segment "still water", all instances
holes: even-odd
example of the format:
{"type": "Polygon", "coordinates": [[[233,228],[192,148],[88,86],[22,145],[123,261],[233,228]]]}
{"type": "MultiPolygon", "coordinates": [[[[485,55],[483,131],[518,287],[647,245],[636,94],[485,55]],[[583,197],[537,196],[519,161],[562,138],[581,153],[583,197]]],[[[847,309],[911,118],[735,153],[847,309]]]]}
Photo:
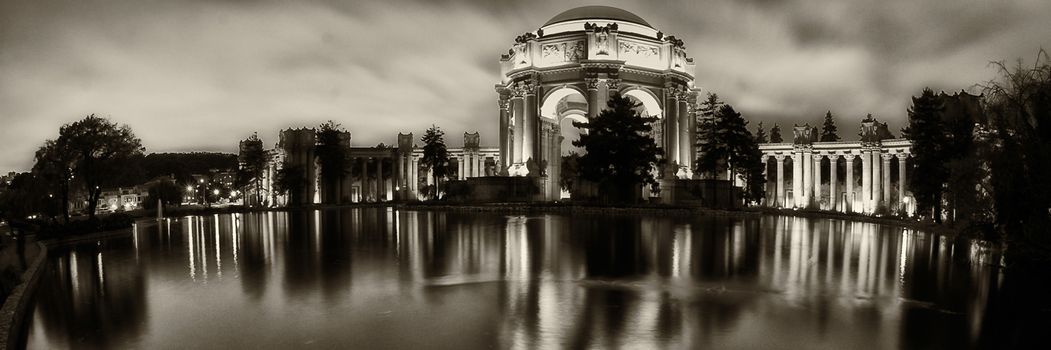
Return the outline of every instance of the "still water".
{"type": "Polygon", "coordinates": [[[995,299],[1005,275],[993,266],[1001,258],[980,241],[955,240],[902,228],[835,220],[769,216],[744,219],[474,214],[396,210],[387,207],[302,212],[233,214],[138,222],[133,237],[82,245],[54,252],[39,286],[26,342],[32,349],[91,348],[447,348],[817,348],[840,349],[916,347],[925,348],[970,347],[981,343],[988,332],[990,300],[995,299]]]}

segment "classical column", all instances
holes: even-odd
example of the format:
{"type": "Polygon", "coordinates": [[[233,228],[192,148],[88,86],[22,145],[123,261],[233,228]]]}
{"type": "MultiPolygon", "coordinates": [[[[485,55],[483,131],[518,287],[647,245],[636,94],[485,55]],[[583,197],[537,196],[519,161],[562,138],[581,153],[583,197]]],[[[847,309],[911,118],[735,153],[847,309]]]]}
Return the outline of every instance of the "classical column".
{"type": "Polygon", "coordinates": [[[898,200],[899,206],[904,204],[906,184],[906,174],[907,160],[908,154],[902,154],[897,154],[899,165],[899,174],[898,193],[899,191],[898,200]]]}
{"type": "Polygon", "coordinates": [[[820,208],[821,197],[822,193],[821,188],[821,162],[825,155],[818,153],[814,155],[813,166],[814,187],[813,196],[813,202],[820,208]]]}
{"type": "Polygon", "coordinates": [[[697,92],[690,92],[688,96],[687,112],[688,128],[687,157],[691,168],[691,172],[695,171],[694,169],[697,156],[697,118],[696,114],[697,92]]]}
{"type": "Polygon", "coordinates": [[[784,207],[785,203],[784,180],[783,181],[784,173],[784,160],[785,156],[778,153],[775,157],[777,169],[776,170],[776,176],[777,180],[776,187],[776,207],[784,207]]]}
{"type": "Polygon", "coordinates": [[[666,133],[668,141],[666,151],[666,156],[669,162],[674,162],[681,165],[678,147],[679,145],[678,105],[677,86],[674,84],[667,84],[665,88],[665,106],[664,110],[666,126],[667,130],[666,133]]]}
{"type": "Polygon", "coordinates": [[[681,166],[687,167],[687,169],[692,169],[692,161],[690,154],[691,145],[690,124],[689,118],[690,114],[689,107],[689,93],[685,91],[681,91],[677,99],[678,103],[677,110],[678,114],[679,136],[679,162],[681,166]]]}
{"type": "Polygon", "coordinates": [[[538,114],[537,95],[537,86],[535,81],[527,81],[524,85],[525,90],[524,97],[524,109],[525,107],[524,120],[525,128],[523,138],[523,154],[522,158],[524,162],[532,158],[536,161],[540,159],[536,159],[538,143],[537,138],[539,134],[537,112],[538,114]]]}
{"type": "Polygon", "coordinates": [[[361,167],[360,181],[361,193],[361,198],[360,202],[366,202],[368,198],[369,189],[368,172],[368,157],[360,157],[359,160],[361,167]]]}
{"type": "Polygon", "coordinates": [[[508,141],[509,115],[509,107],[510,101],[502,95],[499,101],[500,117],[499,141],[500,145],[499,149],[500,155],[500,159],[499,167],[503,168],[507,167],[506,161],[508,153],[508,141]]]}
{"type": "Polygon", "coordinates": [[[474,176],[477,177],[485,176],[484,171],[484,159],[480,153],[475,153],[474,156],[475,163],[474,172],[474,176]]]}
{"type": "Polygon", "coordinates": [[[813,182],[813,164],[812,159],[813,157],[811,148],[803,148],[803,155],[802,163],[803,173],[803,191],[801,207],[806,207],[811,203],[813,190],[812,186],[813,182]]]}
{"type": "Polygon", "coordinates": [[[883,154],[882,165],[882,173],[883,200],[886,204],[889,210],[891,199],[891,173],[890,162],[894,155],[887,153],[889,154],[883,154]]]}
{"type": "Polygon", "coordinates": [[[794,150],[792,158],[793,162],[793,201],[794,199],[793,207],[799,207],[803,199],[802,195],[803,189],[803,172],[802,168],[803,160],[803,155],[802,150],[798,148],[794,150]]]}
{"type": "Polygon", "coordinates": [[[461,156],[457,158],[457,164],[458,162],[457,168],[458,172],[457,177],[458,180],[464,180],[465,176],[465,167],[466,161],[464,157],[465,156],[461,156]]]}
{"type": "Polygon", "coordinates": [[[511,101],[512,103],[514,120],[511,158],[512,156],[512,163],[517,164],[524,162],[523,153],[523,137],[526,133],[524,127],[525,127],[524,116],[525,111],[524,98],[524,89],[517,85],[513,90],[511,101]]]}
{"type": "Polygon", "coordinates": [[[882,181],[881,176],[882,172],[880,168],[882,163],[880,160],[880,149],[878,148],[872,150],[872,180],[868,183],[872,185],[872,204],[871,210],[874,211],[883,201],[883,193],[880,189],[880,185],[882,181]]]}
{"type": "Polygon", "coordinates": [[[854,188],[854,183],[853,162],[855,155],[850,153],[844,154],[846,174],[846,199],[845,206],[846,212],[854,212],[854,203],[855,199],[854,188]]]}
{"type": "Polygon", "coordinates": [[[599,114],[601,109],[606,104],[600,101],[598,83],[599,85],[599,79],[595,78],[585,78],[587,93],[588,113],[587,118],[590,120],[599,114]]]}
{"type": "Polygon", "coordinates": [[[840,157],[840,155],[836,154],[829,155],[830,165],[830,178],[829,193],[830,197],[829,204],[829,209],[834,211],[838,211],[838,198],[839,196],[837,190],[837,172],[838,160],[840,157]]]}
{"type": "Polygon", "coordinates": [[[413,201],[419,199],[419,190],[418,186],[419,182],[418,180],[419,172],[418,163],[414,156],[410,153],[408,156],[409,169],[408,170],[409,174],[408,178],[409,182],[408,186],[411,192],[410,196],[413,201]]]}
{"type": "Polygon", "coordinates": [[[383,157],[376,157],[377,171],[377,188],[376,193],[377,201],[386,201],[385,180],[383,174],[383,157]]]}
{"type": "Polygon", "coordinates": [[[872,150],[863,148],[861,157],[862,161],[862,189],[861,193],[862,201],[862,212],[869,213],[871,209],[871,169],[872,150]]]}

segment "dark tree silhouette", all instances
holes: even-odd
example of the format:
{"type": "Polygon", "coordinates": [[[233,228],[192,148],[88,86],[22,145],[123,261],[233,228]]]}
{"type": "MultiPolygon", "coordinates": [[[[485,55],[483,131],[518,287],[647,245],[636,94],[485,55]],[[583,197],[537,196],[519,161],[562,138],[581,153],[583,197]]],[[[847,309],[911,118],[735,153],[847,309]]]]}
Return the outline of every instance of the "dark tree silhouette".
{"type": "Polygon", "coordinates": [[[300,205],[302,202],[302,195],[303,189],[308,185],[308,179],[305,174],[305,169],[300,166],[285,164],[278,171],[274,184],[277,191],[289,195],[288,202],[290,206],[300,205]]]}
{"type": "Polygon", "coordinates": [[[573,191],[576,180],[580,175],[580,156],[577,152],[572,152],[568,155],[561,157],[561,169],[559,182],[560,188],[571,193],[573,191]]]}
{"type": "Polygon", "coordinates": [[[781,130],[779,126],[775,123],[770,132],[770,136],[769,136],[771,144],[772,143],[780,143],[784,142],[781,134],[781,130]]]}
{"type": "MultiPolygon", "coordinates": [[[[73,155],[62,148],[53,140],[47,140],[44,145],[36,152],[35,157],[36,161],[32,171],[38,182],[43,182],[55,191],[52,195],[57,197],[61,204],[60,204],[64,222],[68,223],[70,218],[69,205],[72,185],[76,178],[74,177],[73,170],[75,165],[73,155]]],[[[42,192],[37,195],[44,195],[42,192]]]]}
{"type": "Polygon", "coordinates": [[[912,143],[912,165],[913,169],[909,174],[909,185],[917,204],[917,211],[932,216],[936,223],[941,221],[943,186],[948,179],[949,173],[945,166],[944,147],[946,143],[945,130],[941,120],[941,112],[944,108],[931,89],[925,88],[921,96],[913,98],[913,105],[909,110],[909,124],[906,131],[912,143]]]}
{"type": "Polygon", "coordinates": [[[324,199],[328,204],[338,199],[339,185],[348,173],[347,168],[348,163],[349,143],[350,134],[341,127],[341,125],[330,120],[320,125],[315,131],[316,136],[315,155],[320,165],[320,177],[324,184],[323,188],[328,192],[324,199]]]}
{"type": "Polygon", "coordinates": [[[1051,170],[1051,61],[1042,49],[1032,67],[1026,67],[1020,59],[1015,67],[1009,67],[1002,62],[994,62],[1000,72],[1000,78],[983,84],[984,93],[987,97],[987,110],[992,128],[981,133],[990,136],[1000,145],[993,150],[990,164],[997,224],[1008,240],[1009,258],[1016,262],[1019,258],[1040,262],[1046,266],[1051,263],[1051,235],[1048,230],[1051,224],[1051,182],[1047,181],[1047,175],[1051,170]]]}
{"type": "MultiPolygon", "coordinates": [[[[747,128],[747,121],[730,105],[724,104],[719,107],[712,120],[705,124],[707,130],[703,134],[710,139],[704,142],[697,160],[697,171],[701,172],[712,178],[718,178],[721,173],[726,170],[735,175],[740,173],[745,179],[745,196],[747,200],[758,201],[763,197],[765,180],[763,173],[763,167],[762,156],[755,138],[747,128]]],[[[710,94],[709,101],[713,100],[710,94]]]]}
{"type": "Polygon", "coordinates": [[[830,110],[826,112],[826,113],[822,127],[822,130],[820,136],[820,142],[828,142],[839,141],[840,137],[838,136],[837,129],[836,125],[830,110]]]}
{"type": "Polygon", "coordinates": [[[248,184],[252,184],[254,195],[253,199],[244,204],[250,205],[260,200],[260,195],[261,179],[267,163],[267,155],[262,142],[254,132],[253,135],[242,141],[238,158],[239,167],[238,176],[238,181],[242,188],[248,184]]]}
{"type": "Polygon", "coordinates": [[[659,158],[663,153],[662,149],[656,145],[652,136],[652,124],[658,119],[639,114],[637,110],[639,104],[618,94],[613,94],[607,103],[607,108],[586,123],[574,122],[574,126],[585,130],[572,145],[584,148],[586,153],[579,158],[581,178],[598,183],[606,200],[622,202],[636,201],[636,186],[647,184],[654,188],[658,184],[653,172],[660,164],[659,158]]]}
{"type": "Polygon", "coordinates": [[[757,143],[767,143],[768,141],[768,137],[763,125],[763,122],[759,122],[757,126],[755,137],[757,143]]]}
{"type": "Polygon", "coordinates": [[[69,158],[74,176],[79,177],[85,191],[88,195],[88,215],[93,219],[102,188],[126,179],[129,169],[129,164],[138,157],[142,157],[145,150],[140,141],[127,125],[118,125],[105,118],[97,117],[92,114],[79,121],[64,125],[60,128],[59,136],[54,142],[58,152],[65,152],[69,158]]]}
{"type": "Polygon", "coordinates": [[[432,199],[438,199],[441,187],[441,183],[450,173],[450,162],[446,146],[444,140],[444,132],[438,127],[432,124],[432,127],[426,130],[421,140],[424,144],[423,149],[423,155],[419,163],[432,172],[434,187],[431,191],[431,195],[432,199]]]}
{"type": "Polygon", "coordinates": [[[183,192],[181,188],[172,181],[161,180],[163,181],[157,181],[148,188],[148,198],[144,206],[145,208],[150,209],[155,208],[158,198],[164,206],[173,205],[177,205],[181,203],[183,198],[183,192]]]}

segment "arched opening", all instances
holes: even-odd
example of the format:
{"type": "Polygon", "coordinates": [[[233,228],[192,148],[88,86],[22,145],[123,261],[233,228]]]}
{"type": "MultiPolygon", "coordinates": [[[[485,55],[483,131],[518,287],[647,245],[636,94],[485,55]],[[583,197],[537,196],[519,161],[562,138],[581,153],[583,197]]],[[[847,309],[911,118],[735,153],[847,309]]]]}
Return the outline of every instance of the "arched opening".
{"type": "MultiPolygon", "coordinates": [[[[547,160],[547,175],[555,181],[548,181],[548,186],[545,190],[549,198],[569,198],[569,194],[560,187],[562,157],[574,152],[582,154],[582,149],[571,144],[578,139],[583,129],[574,126],[573,122],[586,122],[589,106],[584,94],[581,90],[570,86],[562,86],[546,94],[540,107],[541,122],[557,125],[558,134],[547,134],[551,137],[541,137],[546,144],[542,149],[543,159],[547,160]]],[[[546,127],[541,130],[548,130],[546,127]]]]}
{"type": "Polygon", "coordinates": [[[541,107],[541,116],[550,122],[558,124],[561,138],[558,154],[562,156],[567,155],[572,152],[583,153],[582,149],[571,144],[578,139],[583,130],[574,126],[572,122],[588,122],[586,117],[589,107],[585,97],[581,91],[568,87],[562,87],[553,91],[546,96],[541,107]]]}

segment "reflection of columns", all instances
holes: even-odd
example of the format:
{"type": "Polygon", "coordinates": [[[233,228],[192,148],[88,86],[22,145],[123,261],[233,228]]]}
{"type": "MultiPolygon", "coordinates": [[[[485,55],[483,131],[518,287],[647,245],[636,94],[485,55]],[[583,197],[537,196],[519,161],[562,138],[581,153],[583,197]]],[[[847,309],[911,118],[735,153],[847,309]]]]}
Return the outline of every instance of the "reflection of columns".
{"type": "Polygon", "coordinates": [[[780,154],[775,155],[776,163],[776,176],[777,180],[776,187],[776,207],[784,207],[785,203],[784,194],[785,196],[784,187],[784,160],[785,156],[780,154]]]}
{"type": "Polygon", "coordinates": [[[539,133],[537,112],[538,114],[537,98],[536,93],[537,87],[535,81],[527,81],[524,85],[525,90],[524,105],[525,110],[524,117],[524,122],[525,128],[523,138],[523,154],[522,158],[525,162],[531,158],[538,161],[536,158],[537,148],[539,144],[537,140],[539,133]]]}
{"type": "Polygon", "coordinates": [[[667,84],[665,88],[665,105],[664,112],[667,130],[668,140],[666,147],[666,157],[670,162],[674,162],[680,165],[679,145],[678,104],[676,91],[677,87],[673,84],[667,84]]]}
{"type": "Polygon", "coordinates": [[[854,184],[853,161],[856,155],[849,153],[844,155],[846,174],[846,195],[845,212],[854,212],[854,202],[855,198],[854,191],[854,184]]]}
{"type": "Polygon", "coordinates": [[[862,201],[862,212],[869,213],[871,210],[871,168],[872,151],[869,149],[863,149],[861,157],[862,161],[862,189],[861,193],[862,201]]]}
{"type": "Polygon", "coordinates": [[[897,156],[899,164],[899,176],[898,191],[899,193],[898,198],[898,202],[900,206],[905,203],[906,175],[907,158],[908,154],[898,154],[897,156]]]}
{"type": "Polygon", "coordinates": [[[587,92],[588,115],[587,116],[588,120],[591,120],[598,115],[601,108],[606,105],[600,100],[598,86],[599,80],[596,78],[586,78],[585,81],[587,92]]]}
{"type": "Polygon", "coordinates": [[[821,198],[822,193],[821,188],[822,184],[821,177],[821,161],[824,156],[820,153],[814,154],[813,165],[814,188],[813,195],[813,201],[820,209],[821,198]]]}
{"type": "Polygon", "coordinates": [[[837,170],[838,160],[841,156],[837,154],[832,154],[828,156],[830,161],[830,166],[829,205],[829,210],[838,211],[838,198],[839,196],[837,190],[837,170]]]}
{"type": "Polygon", "coordinates": [[[512,144],[512,163],[520,163],[524,162],[523,153],[523,143],[522,139],[525,134],[524,110],[525,108],[523,100],[523,90],[516,87],[512,96],[512,103],[514,119],[513,137],[512,144]]]}
{"type": "Polygon", "coordinates": [[[802,182],[803,175],[802,166],[803,161],[802,150],[798,148],[794,150],[792,158],[793,162],[793,195],[794,207],[799,207],[803,197],[802,196],[803,189],[802,182]]]}
{"type": "Polygon", "coordinates": [[[803,172],[803,188],[802,203],[799,205],[803,207],[809,206],[812,201],[813,187],[812,189],[813,179],[813,163],[812,159],[813,157],[811,148],[803,148],[803,155],[802,164],[803,172]]]}
{"type": "Polygon", "coordinates": [[[883,184],[882,183],[883,191],[883,201],[885,202],[889,209],[891,201],[891,173],[890,162],[893,155],[891,154],[883,154],[882,164],[883,184]]]}

